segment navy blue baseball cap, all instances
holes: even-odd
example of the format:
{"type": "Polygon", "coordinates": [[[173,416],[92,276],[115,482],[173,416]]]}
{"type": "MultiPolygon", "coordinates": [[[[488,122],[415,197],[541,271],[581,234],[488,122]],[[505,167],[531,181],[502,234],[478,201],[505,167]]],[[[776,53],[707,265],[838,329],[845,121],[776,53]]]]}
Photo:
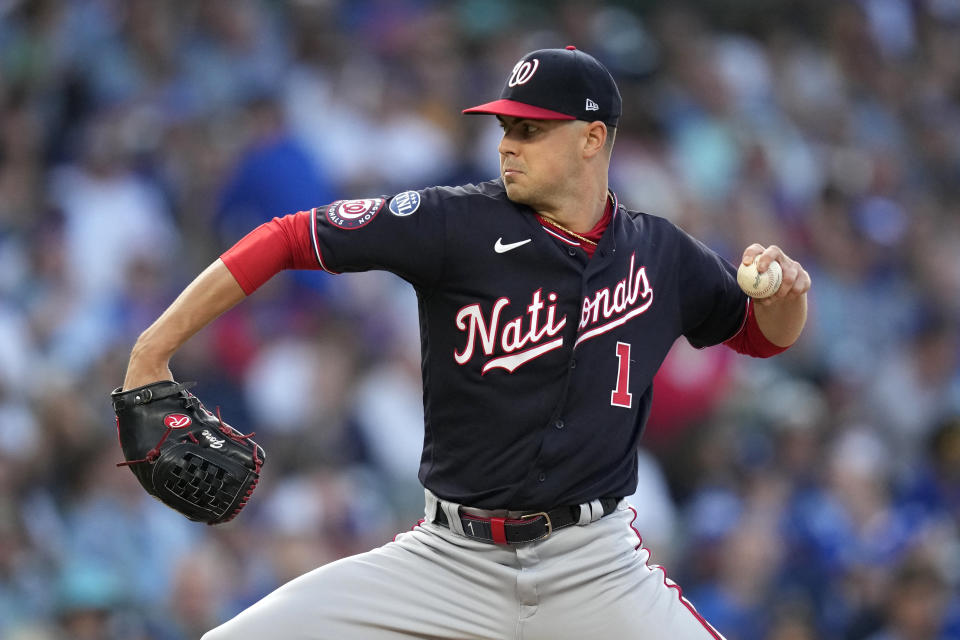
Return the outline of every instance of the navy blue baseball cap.
{"type": "Polygon", "coordinates": [[[490,114],[532,119],[601,121],[610,126],[617,126],[622,106],[620,93],[613,78],[607,69],[592,56],[569,45],[564,49],[542,49],[528,53],[515,65],[498,100],[463,110],[464,114],[490,114]]]}

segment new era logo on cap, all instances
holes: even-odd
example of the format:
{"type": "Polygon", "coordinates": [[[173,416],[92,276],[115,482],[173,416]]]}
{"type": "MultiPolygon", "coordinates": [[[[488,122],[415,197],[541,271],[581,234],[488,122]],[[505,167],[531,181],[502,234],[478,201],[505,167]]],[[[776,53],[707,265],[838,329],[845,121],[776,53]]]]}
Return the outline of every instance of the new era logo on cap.
{"type": "Polygon", "coordinates": [[[533,119],[602,121],[609,126],[616,126],[621,112],[621,98],[616,83],[605,67],[593,57],[571,46],[564,49],[543,49],[528,53],[513,67],[498,100],[464,110],[468,114],[492,114],[533,119]]]}

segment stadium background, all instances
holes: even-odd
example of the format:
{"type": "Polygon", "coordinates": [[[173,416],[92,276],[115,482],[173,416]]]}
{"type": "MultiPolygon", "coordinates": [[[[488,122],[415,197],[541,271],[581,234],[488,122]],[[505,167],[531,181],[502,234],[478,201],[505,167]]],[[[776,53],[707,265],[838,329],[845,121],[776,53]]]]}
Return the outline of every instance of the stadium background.
{"type": "Polygon", "coordinates": [[[329,201],[494,177],[498,130],[492,118],[462,118],[459,109],[495,96],[508,69],[525,50],[573,43],[604,61],[618,78],[626,106],[612,165],[612,186],[629,206],[668,217],[734,261],[748,242],[779,243],[812,273],[808,330],[794,349],[773,361],[750,361],[721,348],[698,352],[678,343],[661,372],[635,499],[646,543],[705,616],[732,640],[960,638],[960,208],[960,1],[944,0],[636,2],[385,1],[7,0],[0,2],[0,636],[9,640],[192,639],[285,581],[322,563],[384,543],[416,521],[423,507],[415,470],[422,435],[415,299],[409,287],[388,275],[282,274],[191,342],[173,361],[173,371],[243,431],[255,430],[271,456],[259,491],[238,521],[214,529],[195,525],[148,498],[120,461],[107,393],[120,382],[135,337],[195,274],[257,222],[329,201]]]}

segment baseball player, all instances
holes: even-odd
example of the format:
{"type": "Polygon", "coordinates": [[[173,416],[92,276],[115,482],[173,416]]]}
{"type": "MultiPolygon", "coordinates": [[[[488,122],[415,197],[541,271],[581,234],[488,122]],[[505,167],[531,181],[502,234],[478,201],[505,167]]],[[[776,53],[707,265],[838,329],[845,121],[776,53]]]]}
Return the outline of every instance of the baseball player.
{"type": "Polygon", "coordinates": [[[783,284],[773,297],[754,302],[738,287],[733,266],[665,219],[626,209],[608,188],[607,172],[622,100],[611,74],[592,56],[571,47],[530,52],[512,68],[499,99],[465,112],[496,115],[503,129],[499,179],[476,185],[432,188],[334,203],[274,220],[258,227],[205,270],[136,342],[123,388],[172,379],[168,359],[195,332],[284,269],[323,269],[331,273],[383,268],[412,283],[419,300],[426,435],[419,474],[426,495],[425,520],[382,547],[323,566],[288,583],[203,637],[209,640],[250,638],[364,640],[411,638],[488,639],[623,638],[674,640],[721,638],[659,566],[648,564],[649,554],[632,522],[643,505],[623,501],[636,490],[637,448],[650,407],[652,378],[674,341],[682,335],[698,348],[722,343],[753,356],[772,356],[795,342],[805,324],[809,275],[777,246],[749,245],[741,258],[764,271],[773,260],[783,267],[783,284]]]}

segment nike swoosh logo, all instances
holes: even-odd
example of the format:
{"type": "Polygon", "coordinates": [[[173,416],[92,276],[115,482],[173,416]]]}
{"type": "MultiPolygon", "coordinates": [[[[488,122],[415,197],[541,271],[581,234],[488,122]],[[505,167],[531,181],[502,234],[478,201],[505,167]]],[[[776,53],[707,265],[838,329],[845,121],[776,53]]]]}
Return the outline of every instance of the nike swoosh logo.
{"type": "Polygon", "coordinates": [[[508,244],[502,244],[502,237],[496,241],[494,249],[498,253],[504,253],[528,243],[533,240],[528,238],[528,239],[508,244]]]}

